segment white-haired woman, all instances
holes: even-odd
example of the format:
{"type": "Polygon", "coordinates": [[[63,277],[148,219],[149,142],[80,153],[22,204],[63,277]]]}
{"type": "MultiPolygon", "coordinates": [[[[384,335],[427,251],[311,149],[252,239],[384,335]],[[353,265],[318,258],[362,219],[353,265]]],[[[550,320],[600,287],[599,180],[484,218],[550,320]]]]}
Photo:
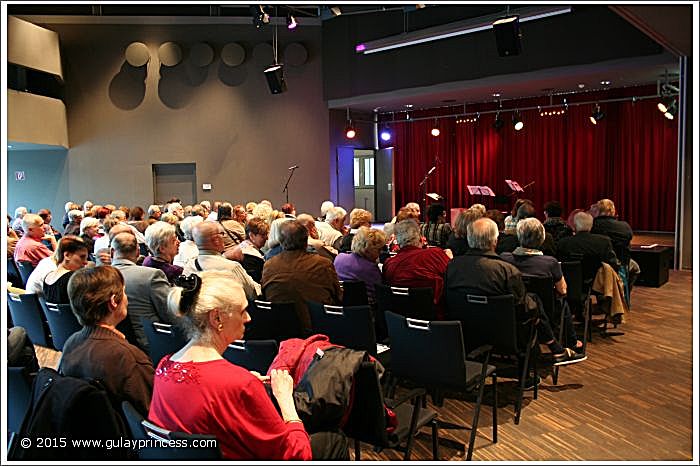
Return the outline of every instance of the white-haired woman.
{"type": "Polygon", "coordinates": [[[177,255],[173,258],[173,264],[184,268],[184,265],[189,261],[195,258],[199,255],[199,250],[193,240],[192,231],[195,225],[205,220],[200,215],[187,217],[182,221],[180,225],[186,241],[182,241],[179,246],[177,255]]]}
{"type": "Polygon", "coordinates": [[[275,220],[271,223],[267,241],[265,247],[266,251],[264,256],[266,261],[282,252],[283,249],[280,243],[280,226],[287,221],[293,220],[289,218],[280,218],[275,220]]]}
{"type": "Polygon", "coordinates": [[[251,320],[246,310],[247,300],[241,285],[228,273],[221,271],[205,271],[199,275],[193,274],[171,289],[168,299],[169,310],[182,317],[182,323],[189,338],[188,344],[175,354],[166,356],[160,362],[156,370],[149,419],[158,425],[167,429],[192,433],[215,435],[224,458],[235,460],[312,460],[310,439],[297,414],[292,395],[294,381],[287,371],[272,370],[270,377],[264,377],[228,362],[222,355],[230,343],[243,337],[245,324],[251,320]],[[268,380],[280,410],[279,414],[275,408],[264,385],[268,380]]]}
{"type": "Polygon", "coordinates": [[[385,248],[386,242],[386,236],[383,231],[370,228],[366,226],[361,226],[357,230],[353,237],[351,244],[352,253],[338,254],[334,262],[334,266],[340,280],[359,280],[365,282],[368,296],[370,304],[374,303],[375,285],[382,283],[382,277],[377,263],[381,251],[385,248]]]}
{"type": "Polygon", "coordinates": [[[143,266],[159,269],[163,271],[171,284],[182,274],[183,267],[173,264],[173,260],[178,251],[180,243],[177,237],[175,227],[171,224],[162,221],[158,221],[147,227],[145,234],[146,244],[153,255],[145,258],[143,262],[143,266]]]}
{"type": "MultiPolygon", "coordinates": [[[[98,219],[94,217],[86,217],[81,220],[80,225],[80,236],[85,243],[91,256],[93,251],[95,239],[99,237],[99,229],[101,225],[98,219]]],[[[95,260],[91,257],[90,260],[95,260]]]]}

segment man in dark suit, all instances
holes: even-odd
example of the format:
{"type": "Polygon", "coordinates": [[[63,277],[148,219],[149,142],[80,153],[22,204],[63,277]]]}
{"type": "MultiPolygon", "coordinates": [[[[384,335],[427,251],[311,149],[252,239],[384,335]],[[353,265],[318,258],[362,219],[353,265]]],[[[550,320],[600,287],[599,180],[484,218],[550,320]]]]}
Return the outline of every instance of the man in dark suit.
{"type": "Polygon", "coordinates": [[[118,329],[124,332],[128,341],[141,349],[148,354],[148,342],[141,321],[141,317],[145,317],[149,320],[173,324],[176,318],[167,311],[167,297],[171,287],[163,270],[135,265],[139,255],[138,243],[135,236],[130,232],[123,232],[116,235],[111,241],[112,261],[111,265],[119,269],[124,278],[126,293],[128,298],[127,317],[118,329]]]}
{"type": "Polygon", "coordinates": [[[558,257],[561,260],[575,256],[586,256],[594,258],[599,261],[607,263],[617,271],[620,267],[620,263],[613,249],[611,240],[606,236],[590,232],[593,225],[593,218],[588,212],[579,212],[574,217],[574,224],[576,231],[574,236],[565,237],[560,239],[557,247],[558,257]]]}

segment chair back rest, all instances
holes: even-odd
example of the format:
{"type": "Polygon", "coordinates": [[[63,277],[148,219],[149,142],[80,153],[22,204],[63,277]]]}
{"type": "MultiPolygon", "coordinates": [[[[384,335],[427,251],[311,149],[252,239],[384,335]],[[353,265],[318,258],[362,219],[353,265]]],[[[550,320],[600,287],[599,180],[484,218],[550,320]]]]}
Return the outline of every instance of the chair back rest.
{"type": "Polygon", "coordinates": [[[517,316],[516,308],[514,304],[513,295],[487,296],[472,294],[465,290],[457,291],[452,290],[447,294],[448,318],[458,320],[462,323],[462,327],[467,352],[484,344],[492,345],[494,354],[510,355],[522,353],[525,349],[525,345],[519,344],[518,331],[519,322],[517,316]]]}
{"type": "Polygon", "coordinates": [[[155,368],[164,356],[175,353],[185,346],[188,341],[181,329],[174,325],[157,322],[152,321],[145,317],[141,317],[141,322],[147,339],[149,344],[149,355],[155,368]]]}
{"type": "Polygon", "coordinates": [[[543,309],[549,319],[550,323],[555,323],[555,298],[553,277],[543,277],[523,274],[522,277],[526,290],[537,295],[543,303],[543,309]]]}
{"type": "Polygon", "coordinates": [[[261,300],[248,301],[247,311],[252,320],[246,326],[244,338],[246,341],[253,340],[267,340],[272,339],[278,342],[291,338],[303,338],[303,332],[302,325],[296,312],[294,302],[275,303],[261,300]]]}
{"type": "Polygon", "coordinates": [[[278,343],[274,340],[253,340],[249,341],[241,340],[237,340],[233,343],[229,344],[222,356],[230,362],[251,371],[256,371],[262,374],[266,374],[272,362],[278,353],[278,343]]]}
{"type": "Polygon", "coordinates": [[[37,294],[17,294],[8,292],[8,303],[12,319],[14,325],[24,327],[29,337],[34,344],[52,349],[53,344],[48,325],[45,321],[45,317],[37,294]]]}
{"type": "Polygon", "coordinates": [[[73,313],[70,304],[61,304],[49,303],[40,297],[39,299],[52,336],[53,346],[57,351],[63,351],[64,344],[72,334],[82,329],[82,327],[73,313]]]}
{"type": "MultiPolygon", "coordinates": [[[[569,255],[564,259],[568,262],[573,262],[577,261],[581,263],[582,284],[582,292],[587,294],[587,290],[591,287],[599,268],[602,266],[601,261],[596,257],[588,255],[574,253],[569,255]]],[[[568,286],[568,279],[567,284],[568,286]]]]}
{"type": "Polygon", "coordinates": [[[411,380],[425,387],[464,389],[467,380],[464,343],[461,323],[457,321],[426,321],[408,318],[392,312],[387,312],[386,317],[389,336],[391,343],[391,370],[395,376],[411,380]]]}
{"type": "Polygon", "coordinates": [[[339,281],[340,285],[343,290],[343,299],[342,306],[359,306],[368,304],[368,299],[367,290],[365,282],[358,280],[347,280],[345,281],[339,281]]]}
{"type": "Polygon", "coordinates": [[[388,444],[386,425],[386,414],[384,406],[384,399],[375,362],[371,361],[366,361],[361,363],[354,380],[354,398],[352,408],[343,430],[346,435],[358,441],[369,443],[378,446],[384,446],[388,444]]]}
{"type": "Polygon", "coordinates": [[[564,261],[560,262],[563,275],[567,285],[567,296],[570,296],[579,299],[583,292],[583,271],[581,262],[577,260],[578,261],[564,261]]]}
{"type": "Polygon", "coordinates": [[[35,268],[30,261],[23,260],[15,261],[18,270],[24,286],[26,286],[27,281],[29,277],[35,268]]]}
{"type": "Polygon", "coordinates": [[[12,401],[7,403],[8,423],[8,428],[9,432],[19,432],[24,418],[30,406],[32,389],[31,378],[24,367],[7,367],[8,387],[8,400],[12,401]]]}
{"type": "Polygon", "coordinates": [[[22,279],[22,277],[16,263],[13,258],[7,258],[7,271],[8,281],[11,282],[14,287],[20,288],[24,288],[26,285],[26,281],[22,279]]]}
{"type": "Polygon", "coordinates": [[[165,460],[214,460],[221,459],[221,452],[218,446],[218,440],[214,435],[202,434],[190,434],[182,432],[171,431],[162,428],[154,424],[147,420],[143,420],[141,423],[148,437],[156,441],[164,442],[163,445],[173,444],[171,443],[182,445],[185,440],[189,446],[196,442],[199,448],[189,447],[180,448],[167,446],[159,449],[160,459],[165,460]]]}
{"type": "Polygon", "coordinates": [[[366,351],[376,357],[377,353],[375,327],[372,312],[368,305],[350,307],[326,305],[311,301],[307,301],[312,324],[312,334],[326,334],[333,343],[357,350],[366,351]]]}
{"type": "Polygon", "coordinates": [[[378,283],[375,287],[375,295],[378,313],[390,311],[411,318],[422,320],[435,320],[436,316],[433,303],[434,291],[431,287],[412,288],[389,286],[378,283]]]}

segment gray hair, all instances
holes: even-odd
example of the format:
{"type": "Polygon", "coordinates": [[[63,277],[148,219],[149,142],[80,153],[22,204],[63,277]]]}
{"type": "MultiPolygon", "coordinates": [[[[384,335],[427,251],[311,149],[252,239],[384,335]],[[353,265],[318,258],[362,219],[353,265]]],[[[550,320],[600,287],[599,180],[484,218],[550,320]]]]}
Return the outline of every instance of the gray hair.
{"type": "Polygon", "coordinates": [[[182,209],[184,210],[182,205],[179,203],[175,202],[170,204],[167,206],[167,212],[169,213],[173,213],[178,209],[182,209]]]}
{"type": "Polygon", "coordinates": [[[79,210],[70,210],[68,213],[68,217],[71,222],[72,222],[78,218],[83,218],[84,214],[83,211],[79,210]]]}
{"type": "Polygon", "coordinates": [[[29,229],[33,227],[37,226],[41,223],[43,223],[43,219],[37,214],[26,213],[22,218],[22,226],[24,233],[28,233],[29,229]]]}
{"type": "Polygon", "coordinates": [[[151,216],[156,212],[161,212],[161,207],[158,205],[150,205],[148,208],[148,215],[151,216]]]}
{"type": "Polygon", "coordinates": [[[419,247],[421,243],[420,240],[420,233],[418,225],[415,221],[408,219],[397,223],[394,228],[394,233],[396,237],[396,240],[400,248],[407,246],[415,246],[419,247]]]}
{"type": "Polygon", "coordinates": [[[334,207],[334,203],[332,201],[326,200],[328,201],[324,201],[321,205],[321,213],[325,218],[325,216],[330,209],[334,207]]]}
{"type": "Polygon", "coordinates": [[[461,211],[455,221],[455,227],[454,229],[455,237],[460,238],[466,238],[468,234],[468,227],[471,223],[480,218],[484,216],[481,211],[472,207],[468,209],[461,211]]]}
{"type": "Polygon", "coordinates": [[[275,219],[271,224],[267,242],[266,246],[269,250],[277,246],[281,243],[280,228],[282,224],[293,219],[287,217],[275,219]]]}
{"type": "Polygon", "coordinates": [[[116,209],[109,215],[113,218],[120,221],[125,221],[126,219],[126,215],[122,210],[116,209]]]}
{"type": "Polygon", "coordinates": [[[544,241],[545,237],[545,231],[543,226],[539,220],[533,216],[519,221],[516,227],[517,236],[521,246],[525,248],[538,249],[544,241]]]}
{"type": "Polygon", "coordinates": [[[149,249],[155,256],[159,255],[160,247],[165,245],[172,237],[176,236],[176,231],[174,225],[163,221],[157,221],[146,228],[145,235],[146,243],[149,249]]]}
{"type": "Polygon", "coordinates": [[[469,207],[472,209],[480,213],[482,217],[485,216],[486,211],[486,207],[482,204],[478,203],[476,203],[469,207]]]}
{"type": "Polygon", "coordinates": [[[100,224],[99,220],[97,218],[93,217],[86,217],[81,220],[80,227],[80,235],[84,234],[86,229],[92,227],[99,226],[100,224]]]}
{"type": "Polygon", "coordinates": [[[467,228],[467,239],[470,248],[486,251],[490,250],[497,239],[499,234],[497,224],[492,220],[486,217],[482,217],[469,224],[467,228]]]}
{"type": "Polygon", "coordinates": [[[181,309],[181,304],[183,288],[175,286],[169,291],[167,302],[169,312],[178,317],[178,324],[183,327],[189,340],[198,339],[209,341],[216,330],[211,327],[209,319],[209,312],[217,309],[221,312],[233,313],[247,307],[247,299],[242,286],[229,272],[220,270],[210,270],[199,273],[202,283],[196,299],[188,309],[181,309]]]}
{"type": "Polygon", "coordinates": [[[112,238],[110,246],[114,249],[116,255],[127,258],[132,257],[137,257],[139,254],[139,250],[137,240],[134,234],[130,232],[119,232],[112,238]]]}
{"type": "Polygon", "coordinates": [[[593,216],[586,212],[578,212],[574,217],[574,225],[577,232],[588,232],[592,229],[593,223],[593,216]]]}
{"type": "Polygon", "coordinates": [[[335,220],[340,218],[344,219],[347,214],[347,211],[341,207],[337,206],[330,208],[327,212],[325,217],[325,221],[329,223],[335,220]]]}
{"type": "Polygon", "coordinates": [[[363,257],[367,258],[369,252],[373,250],[380,250],[386,245],[386,236],[383,231],[362,226],[358,230],[354,236],[351,245],[351,251],[363,257]]]}
{"type": "Polygon", "coordinates": [[[201,216],[197,215],[193,216],[187,217],[180,223],[180,227],[184,235],[187,240],[193,240],[192,231],[194,226],[205,220],[201,216]]]}

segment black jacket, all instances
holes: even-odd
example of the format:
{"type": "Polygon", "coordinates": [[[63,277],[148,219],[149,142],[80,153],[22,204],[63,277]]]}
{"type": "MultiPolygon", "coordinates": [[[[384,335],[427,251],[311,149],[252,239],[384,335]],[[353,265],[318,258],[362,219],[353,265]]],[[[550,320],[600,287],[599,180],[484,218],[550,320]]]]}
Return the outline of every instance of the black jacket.
{"type": "Polygon", "coordinates": [[[573,258],[578,255],[593,257],[601,262],[605,262],[612,266],[615,270],[619,269],[620,263],[613,249],[611,241],[607,236],[585,232],[579,232],[574,236],[563,238],[559,241],[558,248],[558,259],[563,260],[573,258]]]}
{"type": "Polygon", "coordinates": [[[594,219],[591,233],[607,236],[611,240],[613,248],[618,258],[623,265],[629,264],[630,254],[629,247],[633,234],[631,227],[627,222],[622,221],[610,216],[599,216],[594,219]]]}

